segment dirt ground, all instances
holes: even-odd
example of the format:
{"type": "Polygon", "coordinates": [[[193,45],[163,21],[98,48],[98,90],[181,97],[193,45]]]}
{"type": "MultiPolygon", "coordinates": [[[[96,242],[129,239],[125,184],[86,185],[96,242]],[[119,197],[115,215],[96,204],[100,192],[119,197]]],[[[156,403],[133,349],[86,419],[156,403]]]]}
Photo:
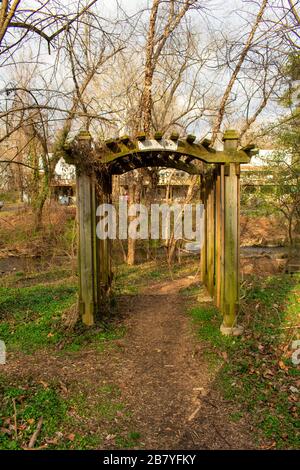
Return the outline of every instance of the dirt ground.
{"type": "MultiPolygon", "coordinates": [[[[92,400],[96,400],[93,389],[106,383],[116,384],[121,391],[122,399],[131,412],[130,426],[141,434],[141,447],[148,449],[248,449],[254,447],[251,438],[251,430],[244,417],[237,423],[230,420],[230,413],[237,411],[222,398],[215,384],[218,371],[210,366],[205,355],[205,348],[194,336],[190,318],[187,314],[184,297],[178,291],[196,281],[187,277],[175,281],[149,285],[139,295],[124,297],[120,303],[120,310],[122,321],[126,327],[126,335],[121,339],[115,340],[115,347],[102,352],[91,350],[76,353],[52,354],[39,352],[29,356],[10,355],[5,369],[8,375],[24,377],[24,371],[35,380],[47,381],[53,379],[60,380],[69,388],[75,383],[84,385],[92,400]]],[[[113,438],[105,441],[104,447],[112,450],[115,446],[113,438]]],[[[96,427],[101,428],[101,423],[92,423],[96,427]]]]}

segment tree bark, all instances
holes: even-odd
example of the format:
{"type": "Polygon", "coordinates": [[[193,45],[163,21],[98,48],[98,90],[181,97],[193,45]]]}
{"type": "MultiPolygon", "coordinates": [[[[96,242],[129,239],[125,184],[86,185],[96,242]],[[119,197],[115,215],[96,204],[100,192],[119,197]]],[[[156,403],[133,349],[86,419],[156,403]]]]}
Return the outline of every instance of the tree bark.
{"type": "Polygon", "coordinates": [[[212,146],[216,140],[222,124],[226,109],[226,106],[233,87],[239,73],[243,64],[252,45],[255,34],[259,25],[261,21],[265,10],[269,0],[263,0],[258,13],[255,21],[248,36],[246,43],[239,57],[239,59],[234,69],[228,84],[222,98],[212,131],[212,136],[211,140],[212,146]]]}

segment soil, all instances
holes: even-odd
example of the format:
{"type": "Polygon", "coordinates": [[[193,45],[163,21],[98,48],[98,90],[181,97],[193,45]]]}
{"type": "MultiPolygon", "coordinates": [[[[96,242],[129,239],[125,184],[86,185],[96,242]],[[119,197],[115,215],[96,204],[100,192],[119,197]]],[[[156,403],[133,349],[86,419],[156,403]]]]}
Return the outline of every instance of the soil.
{"type": "MultiPolygon", "coordinates": [[[[185,301],[179,290],[196,282],[191,278],[184,278],[175,281],[149,285],[139,295],[124,297],[119,304],[122,322],[126,327],[126,333],[123,338],[115,341],[114,347],[108,348],[103,352],[87,350],[76,353],[59,353],[40,352],[27,356],[10,354],[4,370],[16,379],[26,376],[42,381],[56,380],[61,381],[70,389],[75,384],[85,384],[89,399],[95,400],[94,389],[106,383],[117,385],[121,391],[122,400],[131,411],[130,428],[138,431],[141,435],[142,446],[147,449],[250,449],[254,447],[251,438],[251,429],[245,417],[237,423],[230,420],[230,414],[237,410],[232,403],[227,402],[223,399],[216,383],[218,371],[210,366],[205,355],[205,346],[197,340],[192,329],[191,319],[187,314],[185,301]]],[[[115,445],[113,440],[107,440],[104,447],[113,449],[115,445]]],[[[203,301],[208,301],[204,294],[203,301]]]]}

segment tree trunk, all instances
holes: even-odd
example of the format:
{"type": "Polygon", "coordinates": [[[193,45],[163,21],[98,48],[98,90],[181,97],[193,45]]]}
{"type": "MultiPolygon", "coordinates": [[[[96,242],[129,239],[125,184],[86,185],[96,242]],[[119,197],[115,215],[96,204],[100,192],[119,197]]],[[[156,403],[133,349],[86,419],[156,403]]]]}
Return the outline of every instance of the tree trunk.
{"type": "Polygon", "coordinates": [[[40,230],[42,228],[43,224],[43,211],[45,203],[49,194],[49,177],[48,173],[45,173],[43,178],[42,185],[36,198],[34,203],[35,223],[35,228],[36,230],[40,230]]]}
{"type": "Polygon", "coordinates": [[[266,7],[268,3],[268,0],[263,0],[258,13],[255,21],[248,36],[246,43],[242,50],[237,63],[234,69],[228,84],[222,98],[212,131],[212,135],[211,140],[213,146],[216,140],[221,127],[222,123],[225,113],[228,100],[235,82],[243,64],[252,45],[255,34],[259,25],[261,21],[266,7]]]}

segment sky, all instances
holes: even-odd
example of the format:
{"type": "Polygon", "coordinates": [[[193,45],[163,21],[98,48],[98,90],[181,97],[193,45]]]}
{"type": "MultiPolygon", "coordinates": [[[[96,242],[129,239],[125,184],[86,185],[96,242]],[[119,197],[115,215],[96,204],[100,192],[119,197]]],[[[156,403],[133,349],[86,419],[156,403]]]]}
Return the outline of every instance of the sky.
{"type": "MultiPolygon", "coordinates": [[[[208,16],[209,25],[206,20],[197,12],[192,12],[191,17],[195,25],[195,29],[201,31],[201,41],[209,41],[209,36],[211,30],[224,34],[237,34],[243,23],[243,15],[237,14],[237,10],[241,8],[241,4],[244,9],[248,8],[248,13],[254,13],[255,7],[251,4],[242,0],[210,0],[209,5],[213,4],[215,7],[208,16]]],[[[119,2],[129,16],[137,12],[142,8],[151,6],[152,0],[119,0],[119,2]]],[[[101,15],[106,18],[109,16],[114,17],[117,11],[117,2],[114,0],[98,0],[98,10],[101,15]]],[[[261,115],[260,120],[272,120],[281,112],[277,103],[270,103],[266,109],[261,115]]],[[[45,75],[55,59],[55,54],[49,55],[43,43],[44,52],[42,58],[45,75]]],[[[0,91],[8,77],[8,70],[6,67],[1,69],[0,78],[0,91]]],[[[217,76],[217,80],[224,86],[229,79],[229,75],[217,76]]],[[[36,43],[32,40],[30,44],[33,52],[36,48],[36,43]]],[[[207,78],[211,80],[214,72],[207,71],[207,78]]],[[[191,129],[192,131],[201,132],[204,130],[198,126],[196,129],[191,129]]],[[[24,50],[25,58],[28,53],[28,43],[24,50]]],[[[65,0],[70,4],[74,1],[72,0],[65,0]]],[[[183,102],[185,98],[183,95],[180,100],[183,102]]],[[[18,65],[17,72],[22,69],[18,65]]],[[[12,75],[10,71],[10,80],[12,75]]]]}

